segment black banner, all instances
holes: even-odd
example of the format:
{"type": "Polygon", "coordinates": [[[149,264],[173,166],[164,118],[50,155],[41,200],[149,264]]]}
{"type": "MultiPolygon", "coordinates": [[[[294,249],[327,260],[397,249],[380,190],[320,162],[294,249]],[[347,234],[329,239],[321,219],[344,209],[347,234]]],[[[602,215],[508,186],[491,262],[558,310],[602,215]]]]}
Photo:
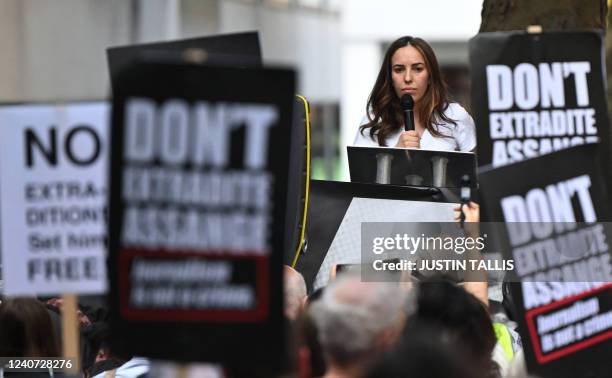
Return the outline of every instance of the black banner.
{"type": "Polygon", "coordinates": [[[114,86],[111,181],[110,259],[113,348],[122,353],[185,361],[247,362],[259,366],[281,361],[284,351],[282,297],[282,262],[286,211],[294,85],[294,73],[286,70],[225,68],[196,65],[136,64],[119,74],[114,86]]]}
{"type": "Polygon", "coordinates": [[[490,220],[506,222],[501,248],[506,258],[514,260],[515,269],[512,273],[518,276],[506,279],[520,283],[510,285],[529,372],[544,377],[602,377],[609,373],[609,362],[612,355],[612,264],[610,247],[612,235],[612,226],[596,221],[607,218],[605,189],[596,157],[595,145],[584,145],[480,173],[481,194],[490,220]]]}
{"type": "Polygon", "coordinates": [[[599,155],[603,168],[609,167],[610,155],[608,145],[610,141],[605,86],[606,78],[603,65],[603,37],[600,31],[585,31],[581,32],[549,32],[537,34],[528,34],[524,32],[499,32],[479,34],[470,40],[470,58],[472,81],[472,106],[478,134],[478,161],[481,166],[491,165],[497,167],[532,158],[577,145],[600,142],[599,155]]]}
{"type": "Polygon", "coordinates": [[[200,59],[207,64],[247,67],[262,67],[262,59],[258,32],[243,32],[239,33],[224,34],[162,42],[118,46],[107,49],[107,57],[113,90],[117,80],[117,76],[123,69],[136,62],[154,62],[177,63],[186,59],[194,58],[190,54],[197,54],[196,58],[200,59]]]}

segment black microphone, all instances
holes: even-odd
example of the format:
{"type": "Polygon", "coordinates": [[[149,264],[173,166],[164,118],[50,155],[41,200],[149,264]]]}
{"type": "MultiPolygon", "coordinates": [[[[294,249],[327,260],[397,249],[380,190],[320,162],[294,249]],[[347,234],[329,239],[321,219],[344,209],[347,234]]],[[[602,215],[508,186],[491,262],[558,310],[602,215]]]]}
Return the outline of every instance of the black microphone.
{"type": "Polygon", "coordinates": [[[405,131],[415,130],[414,123],[414,118],[413,114],[414,102],[412,96],[409,94],[404,94],[401,98],[401,107],[403,111],[405,116],[404,121],[404,125],[405,131]]]}

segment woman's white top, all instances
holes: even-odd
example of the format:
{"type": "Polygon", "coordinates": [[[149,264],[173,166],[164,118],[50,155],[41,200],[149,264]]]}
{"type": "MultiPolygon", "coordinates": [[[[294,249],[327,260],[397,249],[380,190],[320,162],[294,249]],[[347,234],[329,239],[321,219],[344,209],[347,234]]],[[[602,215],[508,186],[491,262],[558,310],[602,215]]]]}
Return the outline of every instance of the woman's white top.
{"type": "MultiPolygon", "coordinates": [[[[441,134],[449,137],[434,137],[426,128],[421,136],[420,143],[420,149],[428,150],[449,151],[472,151],[476,146],[476,133],[473,119],[465,109],[457,103],[450,103],[445,111],[445,115],[456,122],[456,125],[441,120],[439,125],[433,125],[441,134]]],[[[370,129],[365,129],[362,136],[360,129],[358,129],[353,145],[357,146],[376,147],[380,147],[375,134],[375,139],[370,138],[370,129]]],[[[402,129],[389,135],[386,139],[387,147],[395,147],[403,130],[402,129]]],[[[360,125],[368,123],[369,119],[364,115],[360,125]]]]}

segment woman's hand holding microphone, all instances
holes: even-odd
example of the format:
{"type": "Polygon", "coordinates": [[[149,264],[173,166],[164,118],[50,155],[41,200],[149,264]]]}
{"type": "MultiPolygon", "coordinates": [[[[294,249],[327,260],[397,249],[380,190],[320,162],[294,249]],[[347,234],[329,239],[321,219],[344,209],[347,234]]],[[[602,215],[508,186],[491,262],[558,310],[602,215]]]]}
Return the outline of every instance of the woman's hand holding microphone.
{"type": "Polygon", "coordinates": [[[420,149],[420,138],[418,134],[414,129],[409,131],[403,131],[400,135],[398,142],[395,147],[404,148],[409,148],[420,149]]]}

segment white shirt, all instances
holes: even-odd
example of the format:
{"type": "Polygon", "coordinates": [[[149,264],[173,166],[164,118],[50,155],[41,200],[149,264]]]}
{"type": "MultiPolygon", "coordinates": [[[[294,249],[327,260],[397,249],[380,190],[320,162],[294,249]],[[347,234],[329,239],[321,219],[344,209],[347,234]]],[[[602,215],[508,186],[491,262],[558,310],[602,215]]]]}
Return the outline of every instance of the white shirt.
{"type": "MultiPolygon", "coordinates": [[[[456,125],[442,121],[440,125],[433,125],[441,134],[449,137],[434,137],[426,128],[422,134],[420,141],[420,148],[426,150],[451,151],[472,151],[476,146],[476,135],[474,121],[467,111],[457,103],[450,103],[448,107],[445,111],[445,115],[456,122],[456,125]]],[[[370,129],[365,129],[362,136],[360,129],[358,129],[353,145],[357,146],[376,147],[380,147],[377,139],[370,138],[370,129]]],[[[386,145],[389,147],[395,147],[403,130],[402,129],[389,135],[386,139],[386,145]]],[[[365,116],[361,120],[361,125],[368,123],[369,119],[365,116]]]]}
{"type": "MultiPolygon", "coordinates": [[[[150,368],[150,363],[148,359],[140,357],[133,357],[115,370],[114,378],[134,378],[142,375],[149,372],[150,368]]],[[[109,371],[105,371],[93,377],[94,378],[105,378],[109,371]]]]}

